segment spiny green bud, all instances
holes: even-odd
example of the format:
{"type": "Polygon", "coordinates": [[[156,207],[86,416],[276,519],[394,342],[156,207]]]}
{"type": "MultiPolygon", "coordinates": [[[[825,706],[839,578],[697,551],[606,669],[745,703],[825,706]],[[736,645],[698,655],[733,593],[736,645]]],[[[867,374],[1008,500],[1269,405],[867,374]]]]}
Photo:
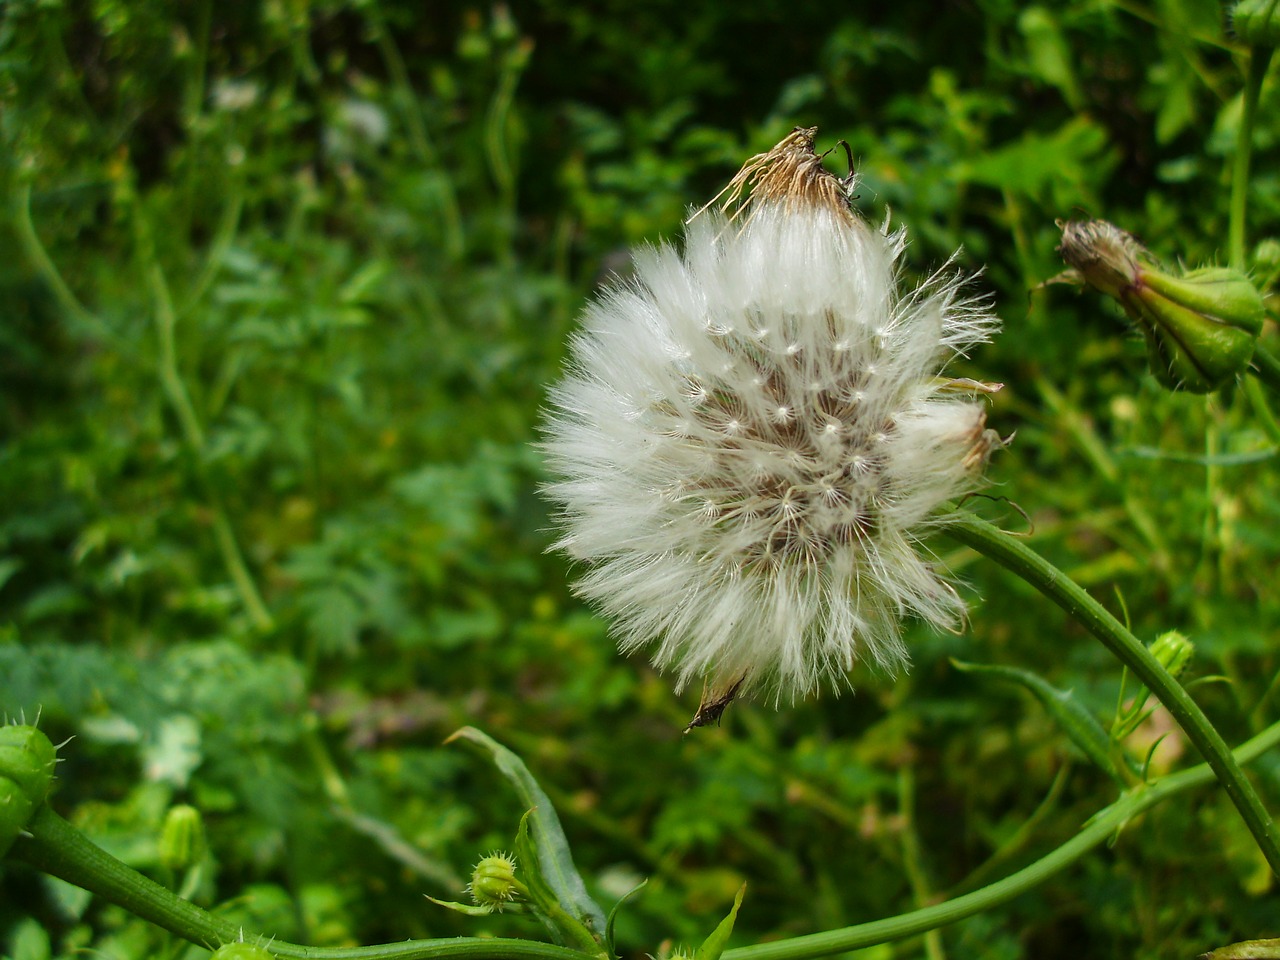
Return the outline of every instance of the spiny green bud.
{"type": "Polygon", "coordinates": [[[1160,635],[1149,647],[1150,652],[1173,678],[1179,677],[1188,664],[1194,652],[1194,644],[1184,635],[1177,631],[1170,630],[1160,635]]]}
{"type": "Polygon", "coordinates": [[[31,724],[0,726],[0,856],[6,853],[38,807],[46,800],[51,789],[56,761],[56,751],[48,737],[31,724]]]}
{"type": "Polygon", "coordinates": [[[244,942],[234,942],[223,945],[211,955],[210,960],[274,960],[275,955],[265,948],[261,946],[244,942]]]}
{"type": "Polygon", "coordinates": [[[1160,270],[1154,256],[1129,234],[1104,221],[1060,223],[1064,236],[1058,250],[1076,278],[1117,300],[1145,337],[1152,372],[1165,387],[1200,393],[1211,392],[1247,369],[1265,314],[1262,297],[1246,276],[1232,269],[1211,267],[1194,270],[1176,277],[1160,270]]]}
{"type": "Polygon", "coordinates": [[[515,876],[516,866],[514,856],[496,852],[482,859],[476,864],[468,890],[474,902],[479,906],[500,911],[505,904],[513,900],[520,891],[515,876]]]}
{"type": "Polygon", "coordinates": [[[202,861],[206,851],[206,841],[201,813],[190,805],[175,805],[168,811],[162,830],[159,846],[159,855],[161,863],[170,870],[177,871],[190,869],[202,861]]]}
{"type": "Polygon", "coordinates": [[[1280,43],[1280,0],[1241,0],[1234,9],[1232,15],[1233,30],[1241,41],[1252,46],[1275,46],[1280,43]]]}

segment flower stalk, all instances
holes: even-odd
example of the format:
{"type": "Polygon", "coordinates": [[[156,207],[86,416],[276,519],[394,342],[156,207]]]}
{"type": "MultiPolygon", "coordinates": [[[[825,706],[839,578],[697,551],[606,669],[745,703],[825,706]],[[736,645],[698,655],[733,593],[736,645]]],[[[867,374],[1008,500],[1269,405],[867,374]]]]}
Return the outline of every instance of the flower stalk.
{"type": "Polygon", "coordinates": [[[1175,719],[1206,760],[1257,842],[1273,873],[1280,877],[1280,832],[1223,739],[1189,694],[1164,668],[1149,649],[1077,583],[1026,544],[976,517],[959,513],[944,529],[947,534],[1011,571],[1058,605],[1106,646],[1155,695],[1175,719]]]}

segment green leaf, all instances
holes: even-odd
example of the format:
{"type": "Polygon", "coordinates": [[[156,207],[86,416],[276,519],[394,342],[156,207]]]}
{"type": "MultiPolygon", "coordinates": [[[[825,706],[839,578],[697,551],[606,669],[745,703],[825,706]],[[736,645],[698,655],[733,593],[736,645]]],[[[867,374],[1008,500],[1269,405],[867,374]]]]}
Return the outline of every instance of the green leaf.
{"type": "Polygon", "coordinates": [[[717,926],[713,932],[709,935],[695,954],[695,960],[718,960],[725,948],[733,929],[736,918],[746,890],[746,883],[738,889],[732,908],[729,913],[717,926]]]}
{"type": "Polygon", "coordinates": [[[518,756],[476,728],[464,726],[445,741],[463,740],[487,750],[499,770],[515,788],[530,811],[525,815],[531,825],[529,830],[533,859],[525,859],[525,870],[530,872],[533,865],[554,896],[555,901],[597,938],[602,937],[607,925],[603,911],[588,894],[574,864],[568,843],[553,805],[518,756]]]}
{"type": "Polygon", "coordinates": [[[603,956],[597,937],[590,929],[567,911],[556,893],[549,884],[540,867],[538,849],[532,838],[529,825],[536,812],[531,809],[521,819],[515,842],[516,858],[521,865],[521,880],[528,892],[532,910],[544,924],[557,944],[570,947],[595,956],[603,956]]]}
{"type": "MultiPolygon", "coordinates": [[[[465,904],[457,902],[440,900],[429,895],[423,895],[429,900],[437,905],[458,913],[475,917],[490,917],[495,911],[489,907],[472,904],[465,904]]],[[[518,912],[516,908],[521,905],[511,904],[511,912],[518,912]]]]}
{"type": "Polygon", "coordinates": [[[1072,741],[1088,758],[1122,784],[1123,779],[1114,762],[1110,749],[1111,743],[1108,734],[1091,712],[1076,698],[1072,690],[1059,690],[1034,673],[1016,668],[968,663],[952,659],[952,664],[961,671],[979,673],[1020,684],[1036,696],[1072,741]]]}
{"type": "Polygon", "coordinates": [[[625,894],[615,903],[608,916],[605,931],[605,945],[609,955],[616,956],[614,928],[616,919],[620,909],[628,900],[647,885],[649,879],[645,879],[625,894]]]}

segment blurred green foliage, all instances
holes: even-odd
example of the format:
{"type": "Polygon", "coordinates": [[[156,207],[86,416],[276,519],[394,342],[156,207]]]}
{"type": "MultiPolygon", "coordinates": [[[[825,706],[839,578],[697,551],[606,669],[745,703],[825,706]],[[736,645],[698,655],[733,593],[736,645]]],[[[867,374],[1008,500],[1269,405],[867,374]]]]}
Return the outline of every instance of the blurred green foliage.
{"type": "MultiPolygon", "coordinates": [[[[422,897],[456,900],[476,858],[510,844],[523,809],[492,769],[441,740],[471,723],[518,751],[555,801],[592,895],[607,907],[648,876],[618,917],[618,947],[628,957],[699,943],[748,881],[733,945],[884,917],[998,877],[1063,841],[1115,791],[1030,695],[951,666],[949,657],[1032,670],[1109,719],[1121,676],[1102,650],[1022,584],[939,541],[942,559],[971,583],[972,627],[961,637],[913,632],[910,676],[857,675],[857,695],[803,704],[733,706],[722,728],[679,737],[697,699],[615,652],[604,625],[572,599],[537,490],[536,419],[583,301],[637,241],[674,236],[688,207],[708,200],[744,159],[801,123],[853,145],[864,212],[910,225],[910,269],[923,275],[954,252],[993,294],[1007,332],[960,370],[1004,384],[989,421],[1017,441],[993,463],[994,490],[1033,518],[1036,545],[1117,608],[1146,639],[1176,626],[1196,642],[1196,697],[1233,742],[1274,719],[1280,495],[1274,452],[1241,395],[1168,395],[1143,372],[1142,345],[1101,301],[1038,285],[1058,272],[1055,219],[1086,213],[1121,224],[1170,261],[1211,262],[1225,251],[1226,169],[1239,116],[1239,53],[1225,39],[1223,9],[1206,0],[1028,6],[1006,0],[887,4],[533,2],[512,6],[336,0],[172,4],[157,0],[8,0],[0,15],[0,470],[0,712],[34,716],[65,748],[54,805],[126,862],[161,877],[158,839],[169,806],[189,802],[205,815],[210,858],[194,896],[254,931],[329,945],[466,934],[542,935],[522,917],[461,918],[422,897]]],[[[942,943],[962,957],[1189,956],[1226,941],[1275,934],[1272,879],[1228,803],[1208,793],[1155,810],[1087,862],[1005,908],[946,929],[942,943]]],[[[0,945],[13,958],[205,956],[65,885],[4,868],[0,945]]],[[[1280,168],[1259,159],[1251,199],[1255,241],[1280,228],[1280,168]]],[[[1280,115],[1275,84],[1264,87],[1257,150],[1275,151],[1280,115]]],[[[1168,766],[1187,748],[1157,715],[1143,728],[1168,766]]],[[[1254,765],[1271,808],[1280,810],[1280,757],[1254,765]]],[[[923,956],[916,940],[865,952],[868,958],[923,956]]],[[[1025,521],[998,500],[982,510],[1013,527],[1025,521]]]]}

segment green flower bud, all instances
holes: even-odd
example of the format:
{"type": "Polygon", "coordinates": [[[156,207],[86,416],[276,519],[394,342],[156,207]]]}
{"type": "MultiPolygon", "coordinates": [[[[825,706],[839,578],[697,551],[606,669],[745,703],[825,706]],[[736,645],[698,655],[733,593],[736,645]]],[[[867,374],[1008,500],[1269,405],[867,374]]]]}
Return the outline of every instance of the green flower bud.
{"type": "Polygon", "coordinates": [[[1247,369],[1265,314],[1263,301],[1255,286],[1239,271],[1219,267],[1200,268],[1176,277],[1160,270],[1154,258],[1135,238],[1105,221],[1065,223],[1059,251],[1077,278],[1117,300],[1130,318],[1136,322],[1146,341],[1151,370],[1165,387],[1207,394],[1247,369]]]}
{"type": "Polygon", "coordinates": [[[1194,644],[1184,635],[1177,631],[1168,631],[1156,638],[1149,647],[1150,652],[1172,677],[1179,677],[1188,664],[1194,652],[1194,644]]]}
{"type": "Polygon", "coordinates": [[[186,804],[174,806],[168,811],[162,830],[159,846],[160,863],[172,871],[188,870],[203,861],[207,849],[201,812],[186,804]]]}
{"type": "Polygon", "coordinates": [[[1232,11],[1232,23],[1234,31],[1239,39],[1250,46],[1276,46],[1280,41],[1280,0],[1241,0],[1232,11]]]}
{"type": "Polygon", "coordinates": [[[226,944],[219,948],[211,955],[210,960],[274,960],[275,955],[265,948],[261,946],[244,942],[234,942],[226,944]]]}
{"type": "Polygon", "coordinates": [[[501,910],[503,905],[513,900],[520,892],[520,886],[515,877],[515,858],[507,854],[495,852],[479,861],[475,866],[468,890],[474,902],[479,906],[492,910],[501,910]]]}
{"type": "Polygon", "coordinates": [[[0,856],[7,852],[34,812],[46,799],[51,789],[56,761],[55,748],[43,733],[32,725],[10,725],[0,727],[0,856]]]}

